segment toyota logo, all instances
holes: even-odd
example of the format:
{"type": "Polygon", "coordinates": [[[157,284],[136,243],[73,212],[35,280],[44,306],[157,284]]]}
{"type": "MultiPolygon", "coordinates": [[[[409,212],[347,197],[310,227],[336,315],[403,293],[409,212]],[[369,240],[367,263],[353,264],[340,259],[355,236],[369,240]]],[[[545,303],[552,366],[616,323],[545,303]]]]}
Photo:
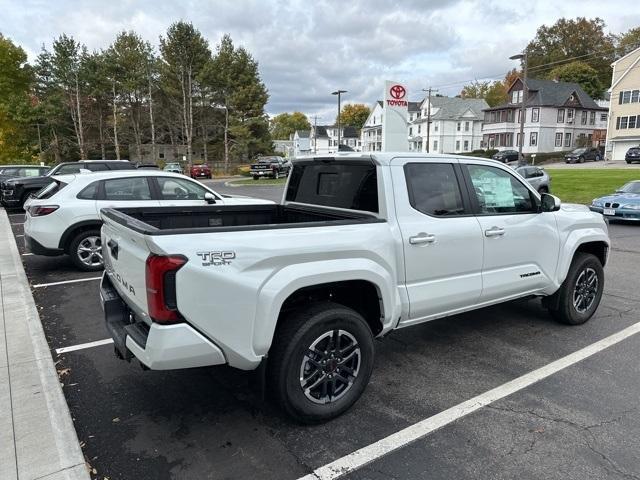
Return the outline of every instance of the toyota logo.
{"type": "Polygon", "coordinates": [[[389,92],[391,96],[392,97],[397,100],[404,98],[406,94],[406,90],[403,86],[399,85],[395,85],[391,87],[389,92]]]}

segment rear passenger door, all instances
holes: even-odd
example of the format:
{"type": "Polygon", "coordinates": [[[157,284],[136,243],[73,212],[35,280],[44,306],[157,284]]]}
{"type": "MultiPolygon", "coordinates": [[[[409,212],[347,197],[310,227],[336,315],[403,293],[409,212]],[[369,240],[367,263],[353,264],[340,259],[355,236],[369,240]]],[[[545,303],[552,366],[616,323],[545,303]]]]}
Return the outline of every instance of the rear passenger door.
{"type": "Polygon", "coordinates": [[[483,261],[483,240],[479,223],[471,211],[468,197],[457,161],[445,162],[429,162],[398,158],[393,160],[391,167],[397,219],[400,227],[403,244],[406,286],[410,307],[409,317],[400,323],[407,325],[462,310],[477,303],[480,297],[482,285],[481,272],[483,261]]]}
{"type": "Polygon", "coordinates": [[[154,199],[152,195],[152,190],[147,177],[129,177],[120,178],[112,178],[101,181],[97,197],[96,205],[98,213],[103,208],[149,207],[154,207],[159,206],[158,200],[154,199]]]}

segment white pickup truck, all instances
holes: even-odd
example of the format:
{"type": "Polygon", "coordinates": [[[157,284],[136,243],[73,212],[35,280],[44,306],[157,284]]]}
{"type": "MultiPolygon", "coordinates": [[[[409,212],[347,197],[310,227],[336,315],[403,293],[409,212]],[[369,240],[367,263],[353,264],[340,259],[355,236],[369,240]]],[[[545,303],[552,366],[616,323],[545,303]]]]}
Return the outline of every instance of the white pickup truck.
{"type": "Polygon", "coordinates": [[[609,241],[604,217],[580,205],[561,205],[555,196],[538,193],[511,169],[494,161],[460,156],[404,153],[371,153],[295,160],[281,204],[274,205],[102,209],[102,241],[105,263],[101,294],[107,325],[119,357],[129,360],[134,356],[149,369],[174,369],[225,364],[247,371],[261,366],[267,387],[287,413],[302,422],[318,422],[340,415],[362,395],[372,372],[375,339],[396,329],[523,297],[540,296],[555,319],[573,325],[584,323],[595,313],[602,296],[609,241]]]}

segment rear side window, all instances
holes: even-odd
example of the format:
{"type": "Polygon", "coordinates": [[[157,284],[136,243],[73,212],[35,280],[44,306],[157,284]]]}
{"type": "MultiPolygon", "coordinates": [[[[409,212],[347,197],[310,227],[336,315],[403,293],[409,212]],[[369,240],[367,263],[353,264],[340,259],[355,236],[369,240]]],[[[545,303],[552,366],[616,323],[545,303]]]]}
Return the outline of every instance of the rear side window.
{"type": "Polygon", "coordinates": [[[128,178],[124,178],[107,180],[104,181],[104,199],[107,200],[120,201],[151,200],[151,195],[149,185],[147,179],[144,177],[132,177],[128,178]]]}
{"type": "Polygon", "coordinates": [[[312,162],[297,163],[293,168],[286,196],[287,201],[332,207],[373,212],[378,213],[377,173],[375,164],[360,162],[325,162],[316,161],[312,162]]]}
{"type": "Polygon", "coordinates": [[[40,176],[42,171],[38,168],[32,168],[26,167],[20,171],[20,176],[25,177],[31,177],[40,176]]]}
{"type": "Polygon", "coordinates": [[[97,196],[99,182],[93,182],[82,190],[77,196],[78,199],[95,200],[97,196]]]}
{"type": "Polygon", "coordinates": [[[76,174],[80,172],[81,165],[77,164],[67,164],[69,165],[64,165],[59,168],[55,173],[57,175],[72,174],[76,174]]]}
{"type": "Polygon", "coordinates": [[[411,206],[422,213],[432,216],[451,216],[466,214],[459,184],[453,165],[446,163],[409,163],[404,166],[410,202],[411,206]]]}
{"type": "Polygon", "coordinates": [[[53,181],[43,188],[36,192],[35,197],[37,199],[48,199],[52,197],[68,185],[64,182],[58,181],[53,181]]]}

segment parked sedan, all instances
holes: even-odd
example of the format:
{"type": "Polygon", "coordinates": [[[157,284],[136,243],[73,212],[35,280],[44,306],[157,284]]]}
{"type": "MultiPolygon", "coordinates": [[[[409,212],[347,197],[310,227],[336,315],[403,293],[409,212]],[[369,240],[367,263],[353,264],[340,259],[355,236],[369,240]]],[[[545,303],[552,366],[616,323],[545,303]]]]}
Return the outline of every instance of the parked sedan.
{"type": "Polygon", "coordinates": [[[225,205],[274,204],[270,201],[225,195],[221,195],[201,184],[184,176],[168,172],[149,170],[126,171],[53,176],[47,186],[27,201],[24,229],[26,250],[37,255],[55,256],[67,254],[78,269],[86,271],[103,269],[102,248],[100,234],[101,225],[100,210],[106,207],[147,207],[170,206],[181,207],[181,211],[193,207],[204,206],[208,204],[225,205]]]}
{"type": "Polygon", "coordinates": [[[640,179],[627,183],[613,194],[594,199],[590,207],[592,211],[598,212],[611,219],[621,220],[640,221],[640,179]]]}
{"type": "Polygon", "coordinates": [[[640,147],[632,147],[626,152],[625,156],[625,160],[627,164],[631,164],[633,162],[640,162],[640,147]]]}
{"type": "Polygon", "coordinates": [[[163,171],[167,172],[176,173],[182,174],[183,172],[181,165],[178,163],[170,163],[166,164],[163,170],[163,171]]]}
{"type": "Polygon", "coordinates": [[[533,166],[523,166],[515,169],[522,177],[540,193],[550,193],[551,178],[545,170],[539,167],[533,166]]]}
{"type": "Polygon", "coordinates": [[[196,165],[192,165],[190,169],[190,177],[195,179],[198,178],[204,178],[211,179],[212,175],[211,168],[206,164],[198,164],[196,165]]]}
{"type": "Polygon", "coordinates": [[[602,159],[602,155],[599,149],[592,147],[585,147],[583,148],[578,148],[566,154],[564,158],[567,164],[572,163],[583,163],[587,160],[599,161],[602,159]]]}
{"type": "Polygon", "coordinates": [[[498,152],[492,156],[492,159],[499,161],[503,163],[514,162],[519,160],[519,152],[515,150],[504,150],[498,152]]]}

